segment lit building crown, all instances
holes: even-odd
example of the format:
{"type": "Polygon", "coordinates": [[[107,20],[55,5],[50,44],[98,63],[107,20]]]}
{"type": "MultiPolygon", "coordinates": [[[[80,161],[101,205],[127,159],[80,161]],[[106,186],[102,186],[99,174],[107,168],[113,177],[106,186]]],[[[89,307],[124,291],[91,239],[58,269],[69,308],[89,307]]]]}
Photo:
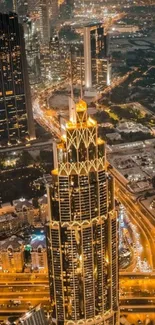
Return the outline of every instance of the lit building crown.
{"type": "Polygon", "coordinates": [[[47,187],[49,210],[49,223],[47,226],[47,244],[51,298],[53,306],[53,319],[57,325],[66,324],[66,325],[83,324],[89,323],[90,325],[99,324],[117,325],[118,293],[118,261],[117,248],[118,244],[117,231],[117,222],[116,213],[114,207],[114,191],[113,178],[107,177],[106,166],[105,142],[98,137],[98,131],[97,122],[91,118],[87,116],[87,104],[81,100],[73,109],[74,121],[71,113],[70,120],[66,125],[66,134],[62,137],[61,141],[55,148],[54,152],[56,169],[52,172],[53,176],[53,184],[47,187]]]}

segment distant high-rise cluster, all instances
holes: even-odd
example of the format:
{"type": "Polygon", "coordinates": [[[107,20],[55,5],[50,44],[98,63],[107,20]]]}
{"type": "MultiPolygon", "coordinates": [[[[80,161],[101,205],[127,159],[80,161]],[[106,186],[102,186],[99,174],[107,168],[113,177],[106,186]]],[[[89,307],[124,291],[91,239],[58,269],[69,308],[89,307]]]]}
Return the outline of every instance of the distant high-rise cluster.
{"type": "Polygon", "coordinates": [[[97,0],[93,1],[85,0],[73,0],[74,10],[75,15],[78,16],[83,16],[87,14],[87,16],[92,16],[90,15],[95,14],[101,12],[102,5],[103,6],[105,6],[106,2],[105,0],[97,0]]]}
{"type": "MultiPolygon", "coordinates": [[[[13,11],[17,13],[19,17],[19,21],[23,23],[27,18],[33,22],[35,22],[35,27],[40,34],[40,40],[41,44],[43,42],[44,44],[48,42],[49,44],[50,36],[50,19],[56,19],[58,16],[58,0],[26,0],[28,1],[20,0],[13,0],[12,9],[13,11]]],[[[36,34],[36,30],[34,31],[36,34]]]]}
{"type": "Polygon", "coordinates": [[[84,101],[80,101],[74,108],[70,110],[70,120],[66,125],[66,134],[63,134],[61,142],[54,149],[54,154],[55,168],[53,171],[53,184],[48,186],[49,216],[47,245],[49,268],[50,294],[53,308],[53,312],[52,316],[55,324],[95,324],[114,325],[118,324],[118,241],[117,218],[116,212],[114,206],[114,187],[113,180],[106,171],[106,165],[105,142],[98,137],[97,125],[96,121],[87,116],[87,106],[84,101]]]}
{"type": "Polygon", "coordinates": [[[0,30],[1,34],[0,43],[0,142],[1,146],[12,145],[26,142],[35,138],[35,132],[32,112],[30,91],[28,78],[26,57],[25,56],[25,50],[23,30],[18,21],[18,16],[14,13],[10,13],[8,14],[0,14],[0,30]]]}

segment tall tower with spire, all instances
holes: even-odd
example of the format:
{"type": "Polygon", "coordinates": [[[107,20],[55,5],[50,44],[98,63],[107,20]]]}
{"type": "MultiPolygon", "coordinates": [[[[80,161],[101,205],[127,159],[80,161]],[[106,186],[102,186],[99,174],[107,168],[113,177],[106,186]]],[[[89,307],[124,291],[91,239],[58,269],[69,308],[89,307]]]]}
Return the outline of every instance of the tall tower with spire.
{"type": "Polygon", "coordinates": [[[87,105],[82,99],[75,106],[75,110],[70,116],[70,121],[66,123],[66,134],[63,134],[60,142],[54,147],[54,158],[53,183],[47,186],[49,210],[49,221],[47,227],[47,246],[49,270],[50,293],[53,309],[52,318],[54,323],[58,325],[78,325],[91,324],[114,325],[118,324],[118,240],[117,217],[114,205],[114,184],[113,180],[106,170],[106,159],[105,144],[103,140],[98,137],[98,131],[97,122],[87,115],[87,105]]]}

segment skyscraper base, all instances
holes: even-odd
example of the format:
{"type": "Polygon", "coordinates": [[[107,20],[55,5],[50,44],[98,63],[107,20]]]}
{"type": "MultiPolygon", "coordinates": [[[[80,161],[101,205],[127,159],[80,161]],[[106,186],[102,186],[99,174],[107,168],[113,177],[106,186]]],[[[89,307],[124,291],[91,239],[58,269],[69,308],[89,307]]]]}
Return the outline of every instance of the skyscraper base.
{"type": "Polygon", "coordinates": [[[90,89],[85,89],[84,94],[85,97],[95,97],[97,94],[97,90],[94,88],[88,88],[90,89]]]}

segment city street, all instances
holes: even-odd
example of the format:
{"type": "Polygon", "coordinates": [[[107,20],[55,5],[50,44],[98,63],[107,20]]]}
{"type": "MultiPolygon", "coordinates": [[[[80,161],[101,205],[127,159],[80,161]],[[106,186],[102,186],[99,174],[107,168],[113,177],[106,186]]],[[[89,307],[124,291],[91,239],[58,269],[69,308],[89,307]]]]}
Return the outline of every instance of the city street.
{"type": "MultiPolygon", "coordinates": [[[[134,324],[139,321],[146,321],[147,318],[147,321],[151,321],[152,320],[153,322],[154,318],[154,313],[152,310],[152,314],[150,311],[149,313],[145,312],[145,309],[143,313],[143,309],[140,313],[138,312],[133,310],[132,313],[128,313],[127,320],[129,322],[131,323],[129,324],[134,324]]],[[[123,318],[123,319],[126,318],[126,314],[124,318],[124,313],[125,314],[126,313],[122,312],[121,313],[120,318],[123,318]]]]}
{"type": "Polygon", "coordinates": [[[117,181],[116,183],[116,196],[125,207],[127,211],[129,217],[133,224],[135,224],[141,237],[143,249],[141,256],[142,258],[147,260],[152,269],[152,272],[155,268],[155,260],[154,251],[155,251],[154,236],[151,230],[151,225],[150,223],[150,228],[148,228],[148,222],[146,222],[146,218],[141,211],[139,206],[135,203],[133,203],[128,195],[117,187],[117,181]]]}
{"type": "Polygon", "coordinates": [[[133,275],[133,278],[130,278],[126,276],[120,275],[119,283],[120,285],[120,298],[126,297],[128,296],[132,297],[136,295],[139,297],[149,297],[154,296],[155,298],[155,276],[154,278],[147,276],[143,279],[142,277],[141,279],[133,275]]]}
{"type": "Polygon", "coordinates": [[[152,228],[151,215],[149,219],[149,217],[145,212],[140,203],[136,201],[125,187],[122,182],[120,182],[119,172],[118,174],[115,168],[110,170],[111,174],[115,177],[115,193],[116,197],[124,206],[125,207],[130,220],[137,228],[141,238],[142,242],[143,249],[142,254],[142,258],[146,259],[151,267],[153,272],[154,269],[155,271],[155,254],[154,256],[155,248],[155,231],[153,226],[152,228]]]}
{"type": "Polygon", "coordinates": [[[0,273],[0,293],[1,291],[0,300],[0,320],[2,320],[6,317],[13,314],[21,314],[31,309],[35,306],[41,302],[45,309],[49,310],[50,306],[49,299],[49,293],[48,278],[47,274],[42,274],[36,273],[38,274],[16,273],[0,273]]]}

